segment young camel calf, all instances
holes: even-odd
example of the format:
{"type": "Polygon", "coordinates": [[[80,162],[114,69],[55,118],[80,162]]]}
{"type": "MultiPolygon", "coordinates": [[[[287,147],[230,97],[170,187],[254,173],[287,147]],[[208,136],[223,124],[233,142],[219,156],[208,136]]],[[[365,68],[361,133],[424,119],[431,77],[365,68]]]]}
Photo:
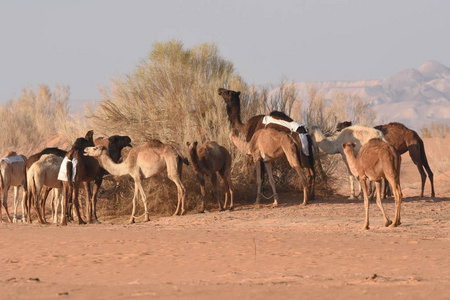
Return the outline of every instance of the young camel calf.
{"type": "Polygon", "coordinates": [[[400,185],[400,170],[401,158],[397,151],[390,145],[386,142],[379,139],[370,139],[360,150],[356,158],[354,152],[355,144],[350,142],[344,143],[342,145],[349,167],[354,176],[359,178],[364,194],[365,216],[365,221],[363,229],[369,229],[369,202],[368,193],[367,180],[376,182],[377,203],[383,215],[385,222],[385,226],[389,226],[394,227],[400,225],[400,208],[402,200],[402,193],[400,185]],[[393,223],[386,215],[381,201],[381,179],[387,178],[393,189],[395,200],[395,218],[393,223]]]}
{"type": "Polygon", "coordinates": [[[205,209],[205,181],[204,176],[210,176],[214,191],[214,197],[218,200],[220,211],[226,210],[228,199],[230,199],[230,205],[229,209],[231,212],[234,208],[233,189],[231,178],[231,156],[228,150],[214,141],[208,141],[197,149],[198,142],[191,143],[187,142],[187,144],[189,151],[189,155],[198,180],[200,182],[202,198],[202,206],[200,212],[203,213],[205,209]],[[225,187],[225,201],[223,207],[218,195],[217,173],[222,177],[225,187]]]}

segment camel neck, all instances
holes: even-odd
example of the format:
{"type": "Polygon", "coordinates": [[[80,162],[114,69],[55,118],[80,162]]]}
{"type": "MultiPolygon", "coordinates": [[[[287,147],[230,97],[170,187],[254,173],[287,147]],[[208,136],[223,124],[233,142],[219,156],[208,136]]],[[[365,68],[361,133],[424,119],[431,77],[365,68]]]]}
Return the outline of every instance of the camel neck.
{"type": "Polygon", "coordinates": [[[354,153],[354,148],[348,148],[344,149],[344,154],[346,158],[348,165],[349,168],[352,174],[356,177],[358,176],[357,165],[356,167],[357,161],[357,160],[354,153]]]}
{"type": "Polygon", "coordinates": [[[120,176],[128,174],[128,169],[127,167],[128,157],[124,162],[120,163],[115,163],[107,153],[106,151],[103,151],[99,158],[101,164],[103,168],[111,174],[115,176],[120,176]]]}
{"type": "Polygon", "coordinates": [[[325,152],[329,154],[333,154],[340,153],[340,145],[336,145],[336,143],[334,140],[330,140],[324,136],[322,132],[318,129],[315,129],[313,132],[314,137],[317,144],[320,149],[325,152]]]}

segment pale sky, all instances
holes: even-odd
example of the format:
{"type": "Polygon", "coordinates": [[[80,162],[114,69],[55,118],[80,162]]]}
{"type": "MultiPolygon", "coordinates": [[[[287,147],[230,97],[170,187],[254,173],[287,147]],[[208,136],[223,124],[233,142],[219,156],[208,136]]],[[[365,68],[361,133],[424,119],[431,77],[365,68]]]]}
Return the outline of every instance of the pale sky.
{"type": "Polygon", "coordinates": [[[0,104],[20,95],[23,88],[35,88],[40,84],[48,84],[53,91],[55,85],[70,85],[71,106],[77,106],[82,102],[90,102],[101,97],[99,87],[108,87],[110,78],[130,73],[151,50],[154,43],[178,39],[187,47],[206,42],[216,43],[222,57],[233,62],[238,73],[250,84],[278,84],[282,78],[295,81],[364,80],[384,78],[404,69],[417,68],[428,60],[435,60],[450,67],[450,0],[409,0],[343,1],[257,0],[195,0],[127,1],[107,0],[72,1],[56,0],[0,0],[0,104]]]}

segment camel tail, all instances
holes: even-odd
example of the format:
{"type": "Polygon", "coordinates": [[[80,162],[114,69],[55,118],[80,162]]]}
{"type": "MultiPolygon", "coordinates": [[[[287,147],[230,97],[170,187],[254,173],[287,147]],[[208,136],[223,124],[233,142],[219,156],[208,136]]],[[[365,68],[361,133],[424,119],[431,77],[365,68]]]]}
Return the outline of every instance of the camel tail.
{"type": "MultiPolygon", "coordinates": [[[[3,191],[4,189],[4,182],[3,173],[1,169],[0,172],[0,190],[3,191]]],[[[1,202],[0,204],[1,206],[1,202]]]]}
{"type": "Polygon", "coordinates": [[[314,157],[313,146],[313,142],[311,136],[308,134],[307,133],[308,147],[309,154],[308,159],[311,167],[314,171],[314,164],[315,162],[314,157]]]}
{"type": "Polygon", "coordinates": [[[181,179],[182,173],[183,163],[187,165],[189,165],[190,164],[187,158],[184,157],[178,153],[177,154],[177,171],[181,179]]]}

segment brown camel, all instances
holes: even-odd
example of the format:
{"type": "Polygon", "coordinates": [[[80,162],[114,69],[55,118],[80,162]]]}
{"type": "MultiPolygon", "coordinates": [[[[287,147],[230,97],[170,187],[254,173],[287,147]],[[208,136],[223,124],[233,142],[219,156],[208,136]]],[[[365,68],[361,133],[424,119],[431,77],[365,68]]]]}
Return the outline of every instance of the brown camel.
{"type": "MultiPolygon", "coordinates": [[[[29,197],[33,203],[40,208],[40,213],[44,222],[45,222],[45,198],[40,199],[41,192],[43,188],[52,188],[54,192],[54,211],[52,211],[53,223],[57,223],[57,217],[58,207],[62,200],[61,196],[62,186],[62,182],[58,179],[58,175],[63,158],[57,155],[51,154],[43,154],[39,160],[33,163],[27,172],[27,184],[29,197]]],[[[63,203],[61,203],[61,218],[63,218],[63,212],[65,211],[63,203]]],[[[46,196],[45,192],[43,196],[46,196]]]]}
{"type": "MultiPolygon", "coordinates": [[[[308,142],[309,156],[307,156],[303,153],[301,140],[299,134],[302,133],[306,133],[306,129],[302,126],[298,127],[297,132],[292,132],[291,129],[275,124],[264,125],[263,123],[264,115],[259,115],[252,117],[244,124],[241,120],[240,109],[240,92],[231,91],[226,89],[220,88],[217,92],[221,95],[225,102],[227,107],[227,113],[231,128],[230,137],[241,153],[248,154],[247,148],[255,132],[261,129],[268,128],[272,128],[284,133],[295,143],[296,151],[299,155],[300,159],[300,164],[307,178],[308,191],[309,193],[308,197],[314,200],[315,194],[315,181],[314,160],[311,137],[307,135],[308,142]]],[[[288,116],[281,112],[274,111],[269,115],[275,118],[289,122],[294,121],[288,116]]],[[[258,173],[258,167],[261,173],[262,168],[262,161],[260,161],[260,166],[256,166],[258,173]]],[[[283,152],[280,145],[278,152],[283,152]]],[[[269,131],[270,133],[274,133],[276,131],[269,131]]],[[[260,199],[258,194],[257,201],[260,199]]],[[[282,155],[276,159],[280,158],[284,155],[282,155]]]]}
{"type": "MultiPolygon", "coordinates": [[[[424,193],[424,188],[427,176],[427,172],[431,187],[431,197],[435,197],[434,183],[433,181],[434,175],[428,163],[428,162],[423,141],[417,133],[400,123],[392,122],[387,124],[375,126],[375,128],[383,132],[386,139],[399,153],[401,155],[408,151],[412,160],[416,166],[421,176],[421,192],[420,197],[423,197],[424,193]]],[[[337,131],[351,125],[352,122],[346,121],[337,124],[337,131]]]]}
{"type": "MultiPolygon", "coordinates": [[[[106,171],[99,166],[98,161],[94,158],[84,156],[84,148],[90,146],[94,146],[93,136],[93,132],[89,131],[84,138],[78,138],[66,156],[71,160],[77,158],[76,175],[74,179],[72,195],[80,224],[85,224],[79,212],[79,201],[74,199],[78,196],[78,191],[80,183],[84,183],[87,198],[86,215],[89,223],[95,222],[99,223],[96,213],[97,195],[106,171]],[[94,187],[91,193],[89,182],[94,181],[94,187]]],[[[107,149],[115,159],[120,158],[120,154],[123,147],[130,146],[131,139],[127,136],[112,136],[108,138],[102,138],[96,139],[96,142],[107,145],[107,149]]],[[[68,208],[68,202],[66,199],[69,195],[69,190],[72,185],[66,182],[64,189],[65,207],[66,211],[68,208]]],[[[69,161],[67,165],[68,174],[72,171],[72,162],[69,161]]],[[[66,224],[67,222],[66,218],[64,218],[61,224],[66,224]]]]}
{"type": "Polygon", "coordinates": [[[149,142],[131,149],[126,159],[120,163],[115,163],[108,155],[105,146],[88,147],[84,150],[84,154],[89,157],[91,156],[96,157],[103,168],[111,174],[116,176],[129,175],[133,177],[135,185],[132,214],[130,219],[130,223],[135,223],[136,202],[140,195],[143,203],[145,212],[144,221],[149,221],[149,214],[147,208],[147,200],[142,184],[142,179],[149,178],[161,173],[166,169],[169,178],[176,184],[178,192],[178,201],[177,208],[174,215],[185,213],[185,189],[181,181],[182,167],[182,163],[189,164],[186,158],[183,158],[173,146],[164,144],[158,140],[150,140],[149,142]]]}
{"type": "Polygon", "coordinates": [[[320,149],[326,153],[331,154],[335,154],[340,153],[347,167],[349,177],[351,193],[349,199],[355,199],[355,195],[354,178],[350,170],[341,145],[347,142],[351,142],[355,143],[355,150],[356,154],[359,152],[360,148],[373,138],[380,138],[385,140],[382,132],[373,128],[360,125],[353,125],[355,126],[348,127],[342,130],[339,135],[332,138],[327,138],[317,126],[313,126],[310,132],[314,138],[315,142],[320,149]]]}
{"type": "Polygon", "coordinates": [[[2,217],[2,211],[1,213],[2,203],[5,209],[8,221],[12,222],[8,209],[7,200],[9,188],[12,186],[14,187],[14,207],[13,222],[17,222],[17,211],[19,192],[19,187],[22,187],[23,191],[22,204],[22,221],[26,220],[25,219],[24,198],[25,199],[26,180],[25,165],[27,158],[23,155],[18,155],[13,151],[7,154],[4,158],[0,160],[0,188],[3,193],[3,200],[0,204],[0,222],[3,222],[2,217]]]}
{"type": "MultiPolygon", "coordinates": [[[[71,150],[68,151],[65,157],[65,161],[61,164],[61,168],[65,168],[67,171],[67,181],[63,181],[64,206],[65,212],[61,221],[61,225],[67,225],[68,204],[69,198],[69,192],[72,191],[72,200],[75,206],[79,224],[86,224],[81,217],[78,199],[80,183],[88,183],[95,180],[97,178],[100,171],[100,167],[97,160],[91,157],[87,157],[83,155],[84,148],[91,146],[93,146],[93,142],[89,141],[84,138],[78,138],[72,146],[71,150]],[[75,175],[73,177],[73,169],[74,159],[76,159],[75,175]]],[[[86,195],[87,199],[88,216],[92,216],[92,210],[95,209],[94,203],[89,185],[85,185],[87,191],[86,195]]]]}
{"type": "Polygon", "coordinates": [[[375,181],[376,185],[377,199],[377,203],[383,215],[385,222],[385,226],[389,226],[394,227],[400,225],[400,208],[402,200],[402,193],[400,185],[400,170],[401,158],[395,148],[388,143],[380,139],[372,139],[362,147],[359,152],[357,157],[355,157],[355,144],[350,142],[342,144],[343,151],[347,158],[348,163],[351,170],[354,175],[359,177],[364,193],[365,217],[365,221],[363,229],[369,229],[369,202],[367,180],[371,181],[375,181]],[[388,218],[384,210],[381,200],[381,181],[383,178],[387,179],[393,188],[395,200],[395,218],[393,222],[388,218]]]}
{"type": "Polygon", "coordinates": [[[234,131],[229,135],[235,145],[239,145],[240,148],[245,147],[246,153],[252,156],[256,166],[257,177],[257,193],[256,204],[260,204],[262,182],[261,177],[261,162],[264,163],[267,170],[269,181],[273,192],[274,200],[273,205],[274,207],[278,205],[278,195],[276,191],[275,182],[272,172],[272,161],[279,159],[285,156],[287,159],[291,167],[294,168],[300,177],[302,188],[303,186],[303,201],[302,205],[306,205],[308,202],[308,191],[307,180],[301,166],[301,160],[297,146],[294,140],[288,135],[273,128],[257,130],[248,144],[241,140],[240,140],[238,132],[234,131]]]}
{"type": "Polygon", "coordinates": [[[201,193],[203,198],[200,212],[203,213],[205,209],[205,181],[204,176],[210,176],[214,191],[214,197],[218,200],[220,211],[226,210],[228,199],[230,199],[230,205],[229,209],[231,212],[234,208],[233,189],[231,178],[231,156],[227,149],[214,141],[208,141],[197,149],[197,141],[191,144],[187,142],[190,157],[194,171],[201,187],[201,193]],[[218,195],[218,191],[217,174],[219,174],[223,180],[225,187],[225,199],[223,207],[218,195]]]}

